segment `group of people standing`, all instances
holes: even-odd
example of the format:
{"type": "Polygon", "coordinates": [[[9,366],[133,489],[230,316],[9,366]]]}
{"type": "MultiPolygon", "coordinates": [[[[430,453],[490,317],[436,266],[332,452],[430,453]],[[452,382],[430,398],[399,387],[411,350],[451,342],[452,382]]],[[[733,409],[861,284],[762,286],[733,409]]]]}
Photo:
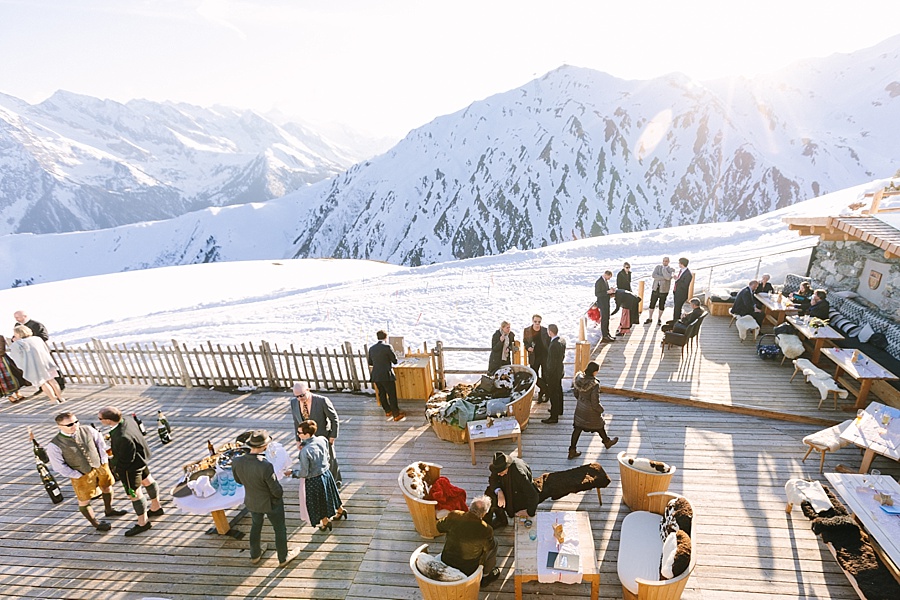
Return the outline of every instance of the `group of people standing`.
{"type": "MultiPolygon", "coordinates": [[[[619,336],[630,331],[633,320],[637,318],[639,298],[631,289],[632,281],[631,266],[627,261],[616,277],[616,287],[609,285],[613,275],[612,270],[606,270],[595,282],[596,305],[600,312],[602,343],[611,343],[616,341],[609,328],[610,315],[623,308],[622,322],[619,329],[619,336]],[[611,299],[616,299],[616,310],[611,310],[611,299]]],[[[693,276],[688,266],[690,259],[683,257],[678,260],[679,266],[677,270],[669,265],[670,261],[669,257],[663,257],[661,264],[656,266],[652,272],[651,295],[647,318],[643,324],[648,325],[653,323],[655,310],[659,310],[657,325],[662,325],[666,302],[669,292],[673,290],[674,318],[678,319],[682,314],[682,309],[689,296],[693,276]]]]}
{"type": "Polygon", "coordinates": [[[58,369],[51,356],[47,344],[49,337],[46,327],[41,323],[29,318],[24,311],[16,311],[13,316],[16,322],[13,328],[13,335],[10,339],[0,336],[0,392],[14,404],[23,398],[20,389],[31,384],[40,388],[54,404],[65,402],[60,384],[61,378],[58,369]]]}

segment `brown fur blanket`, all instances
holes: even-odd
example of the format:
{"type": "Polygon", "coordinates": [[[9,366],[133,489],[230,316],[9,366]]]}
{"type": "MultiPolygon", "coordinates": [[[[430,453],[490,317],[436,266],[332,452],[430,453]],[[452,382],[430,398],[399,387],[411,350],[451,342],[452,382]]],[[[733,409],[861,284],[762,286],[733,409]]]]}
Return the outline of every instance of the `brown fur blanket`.
{"type": "Polygon", "coordinates": [[[606,488],[611,482],[601,465],[597,463],[591,463],[582,466],[560,472],[546,473],[534,479],[534,483],[539,493],[539,503],[549,498],[556,500],[569,494],[597,488],[606,488]]]}

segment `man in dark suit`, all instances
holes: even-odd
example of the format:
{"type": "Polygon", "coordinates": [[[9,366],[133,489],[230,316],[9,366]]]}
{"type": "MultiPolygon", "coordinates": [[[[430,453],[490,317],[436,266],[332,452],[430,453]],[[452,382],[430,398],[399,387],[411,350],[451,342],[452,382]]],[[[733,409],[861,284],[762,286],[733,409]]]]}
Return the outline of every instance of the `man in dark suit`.
{"type": "Polygon", "coordinates": [[[595,283],[595,289],[596,303],[601,315],[601,329],[603,342],[616,342],[615,338],[610,335],[609,327],[610,313],[610,290],[609,281],[612,276],[612,272],[607,269],[599,279],[595,283]]]}
{"type": "Polygon", "coordinates": [[[405,420],[406,416],[399,408],[396,389],[396,377],[393,371],[392,365],[398,362],[397,358],[392,348],[386,343],[387,333],[383,330],[379,330],[376,334],[378,342],[370,347],[368,351],[368,364],[372,368],[370,379],[376,386],[380,402],[388,420],[401,421],[405,420]]]}
{"type": "Polygon", "coordinates": [[[523,335],[523,343],[528,354],[529,366],[534,370],[538,377],[537,384],[540,389],[538,402],[543,403],[549,400],[545,381],[547,353],[549,348],[550,338],[546,328],[541,325],[542,319],[541,315],[535,314],[532,318],[532,325],[525,329],[523,335]]]}
{"type": "Polygon", "coordinates": [[[479,565],[483,566],[483,574],[480,587],[484,587],[499,577],[500,571],[496,566],[497,543],[494,538],[492,526],[483,520],[490,511],[492,500],[485,495],[472,500],[467,513],[456,509],[437,522],[437,530],[447,534],[441,556],[441,560],[448,565],[458,569],[467,575],[474,573],[479,565]]]}
{"type": "Polygon", "coordinates": [[[255,430],[246,443],[250,448],[250,453],[234,458],[232,470],[235,481],[245,487],[245,506],[251,515],[252,521],[250,533],[250,564],[259,564],[267,547],[261,544],[261,531],[264,518],[267,517],[275,532],[275,543],[280,567],[284,567],[299,555],[300,548],[288,549],[282,487],[271,463],[266,460],[264,453],[272,439],[266,430],[255,430]]]}
{"type": "Polygon", "coordinates": [[[550,324],[547,329],[551,337],[548,353],[546,382],[548,386],[548,392],[550,400],[550,414],[548,418],[542,419],[542,423],[551,424],[558,423],[558,418],[563,412],[563,406],[562,381],[564,369],[563,365],[566,347],[564,339],[559,337],[557,324],[550,324]]]}
{"type": "Polygon", "coordinates": [[[46,327],[41,323],[28,318],[28,315],[22,310],[14,312],[14,318],[16,323],[27,326],[32,331],[34,335],[40,338],[46,343],[49,339],[49,334],[46,327]]]}
{"type": "Polygon", "coordinates": [[[324,396],[310,393],[307,382],[296,382],[293,386],[293,397],[290,401],[296,441],[300,441],[298,430],[302,421],[313,420],[317,425],[317,436],[327,437],[329,443],[330,463],[330,470],[338,487],[342,486],[342,479],[338,462],[335,453],[334,444],[338,436],[339,424],[339,419],[335,409],[330,399],[324,396]]]}
{"type": "Polygon", "coordinates": [[[689,294],[692,280],[692,273],[688,267],[689,259],[683,257],[678,259],[680,269],[674,278],[675,282],[673,294],[674,307],[673,314],[675,320],[680,319],[683,314],[683,308],[689,294]]]}
{"type": "Polygon", "coordinates": [[[157,485],[149,470],[149,461],[151,454],[145,439],[133,417],[124,416],[119,409],[110,406],[100,410],[98,416],[101,423],[112,428],[109,432],[112,457],[110,461],[114,471],[122,483],[138,518],[138,524],[125,532],[125,537],[131,537],[148,530],[153,526],[147,517],[155,517],[163,515],[164,511],[160,505],[157,485]],[[146,488],[150,501],[150,510],[148,511],[141,487],[146,488]]]}
{"type": "Polygon", "coordinates": [[[741,290],[737,295],[731,310],[732,314],[738,316],[745,316],[750,315],[761,325],[764,318],[765,314],[758,304],[754,296],[759,282],[756,280],[751,280],[746,287],[741,290]]]}
{"type": "Polygon", "coordinates": [[[677,321],[669,321],[661,327],[664,332],[672,331],[676,333],[684,333],[689,325],[702,317],[706,312],[701,306],[701,301],[696,297],[691,299],[690,303],[692,308],[691,312],[685,314],[682,318],[677,321]]]}

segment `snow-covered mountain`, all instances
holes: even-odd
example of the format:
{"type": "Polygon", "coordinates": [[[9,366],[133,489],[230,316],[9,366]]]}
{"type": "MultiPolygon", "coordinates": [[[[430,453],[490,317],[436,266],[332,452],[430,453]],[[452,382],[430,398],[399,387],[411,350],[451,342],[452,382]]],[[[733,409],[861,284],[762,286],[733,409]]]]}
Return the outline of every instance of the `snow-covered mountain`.
{"type": "Polygon", "coordinates": [[[900,166],[897,138],[900,115],[900,35],[875,46],[852,54],[805,61],[765,77],[697,82],[677,74],[648,81],[626,81],[586,69],[564,66],[522,87],[489,98],[413,131],[391,151],[332,180],[327,192],[318,188],[319,205],[302,224],[292,257],[321,256],[372,258],[412,265],[498,253],[512,247],[533,248],[577,238],[687,224],[743,219],[879,177],[891,176],[900,166]]]}
{"type": "Polygon", "coordinates": [[[0,233],[45,233],[98,229],[151,220],[165,219],[208,207],[269,200],[333,176],[366,156],[359,156],[295,122],[278,125],[256,113],[221,107],[205,109],[189,105],[136,100],[124,104],[61,91],[36,106],[0,94],[0,233]]]}
{"type": "Polygon", "coordinates": [[[439,118],[412,132],[388,153],[355,165],[339,175],[269,202],[206,209],[168,220],[90,232],[43,236],[0,236],[0,287],[52,281],[69,277],[173,265],[225,261],[311,257],[364,258],[414,265],[541,247],[583,237],[748,218],[831,192],[895,174],[900,164],[896,141],[900,119],[900,39],[899,35],[867,50],[806,61],[766,77],[714,81],[703,84],[675,75],[649,81],[626,81],[585,69],[565,66],[517,89],[472,104],[466,110],[439,118]]]}

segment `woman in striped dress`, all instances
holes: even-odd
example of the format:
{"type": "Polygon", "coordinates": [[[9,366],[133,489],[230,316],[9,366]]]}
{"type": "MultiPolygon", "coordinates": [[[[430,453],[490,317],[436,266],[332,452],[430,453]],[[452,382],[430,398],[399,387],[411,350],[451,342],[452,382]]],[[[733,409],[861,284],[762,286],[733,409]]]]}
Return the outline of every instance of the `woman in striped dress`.
{"type": "Polygon", "coordinates": [[[0,334],[0,395],[9,397],[9,401],[14,403],[22,399],[22,395],[18,391],[22,384],[17,374],[18,370],[13,362],[6,354],[6,338],[0,334]]]}
{"type": "Polygon", "coordinates": [[[316,436],[317,424],[310,419],[300,423],[298,430],[300,439],[298,443],[299,453],[299,466],[291,471],[292,477],[302,479],[300,491],[301,516],[311,524],[317,524],[321,531],[332,530],[331,520],[346,519],[348,513],[343,509],[337,486],[329,468],[329,452],[327,438],[316,436]]]}

